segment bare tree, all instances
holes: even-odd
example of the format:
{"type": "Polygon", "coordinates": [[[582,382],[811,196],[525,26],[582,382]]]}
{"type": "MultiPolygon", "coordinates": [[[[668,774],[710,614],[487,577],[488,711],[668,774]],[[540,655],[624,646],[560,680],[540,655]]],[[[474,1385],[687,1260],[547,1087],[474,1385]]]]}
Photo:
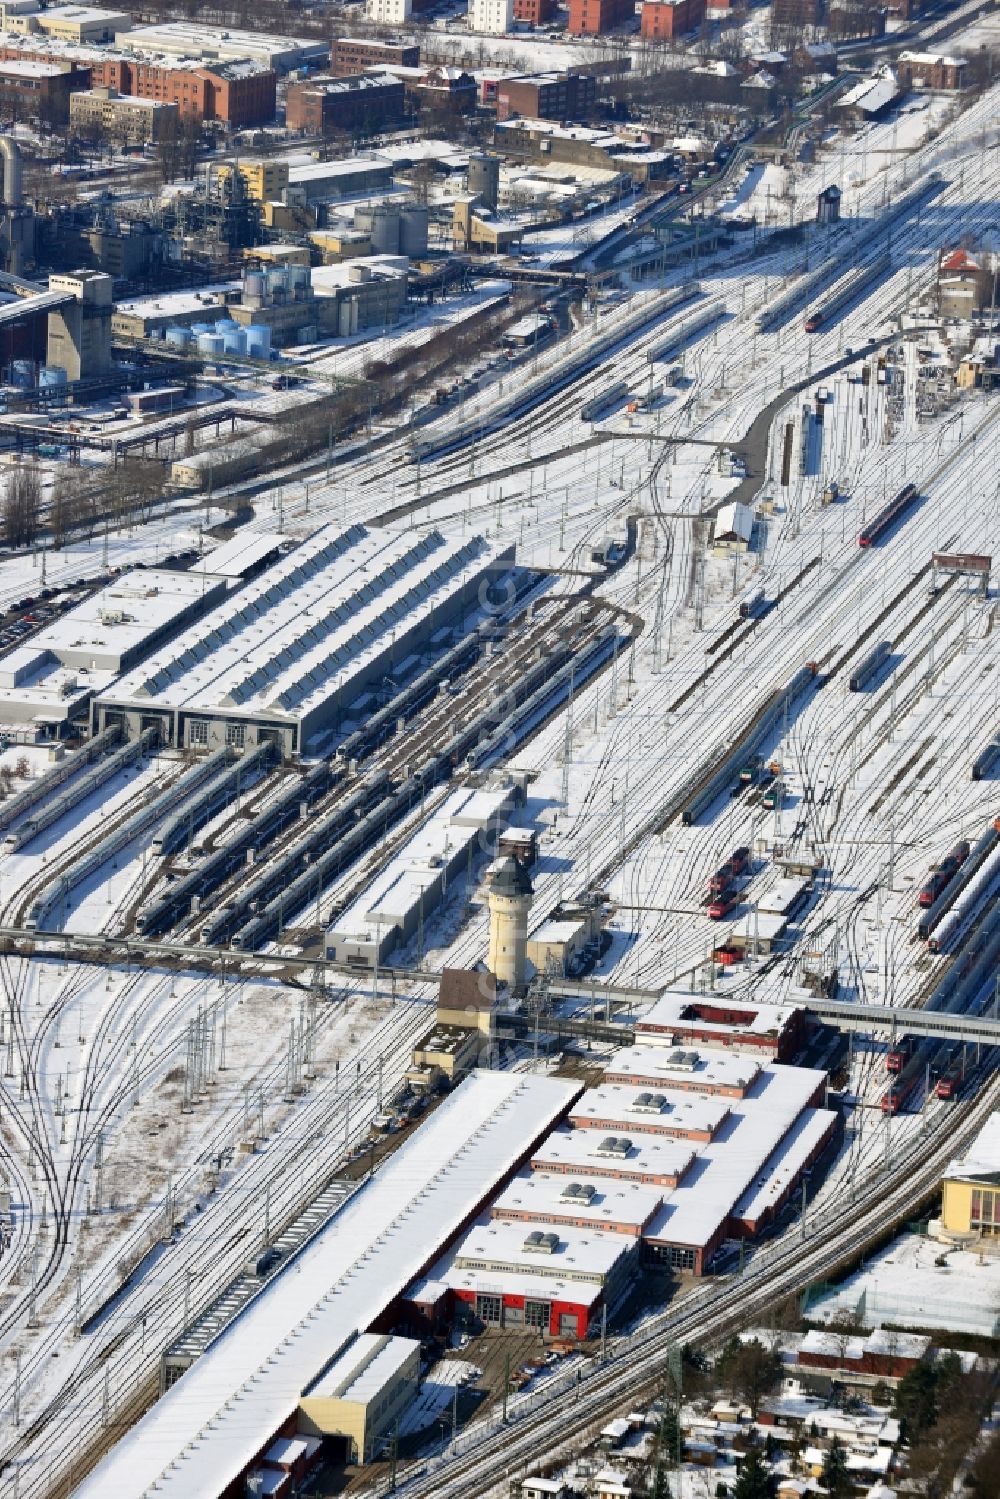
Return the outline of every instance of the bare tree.
{"type": "Polygon", "coordinates": [[[37,470],[24,466],[19,466],[8,479],[3,506],[3,538],[8,546],[14,548],[29,546],[37,539],[41,504],[41,487],[37,470]]]}

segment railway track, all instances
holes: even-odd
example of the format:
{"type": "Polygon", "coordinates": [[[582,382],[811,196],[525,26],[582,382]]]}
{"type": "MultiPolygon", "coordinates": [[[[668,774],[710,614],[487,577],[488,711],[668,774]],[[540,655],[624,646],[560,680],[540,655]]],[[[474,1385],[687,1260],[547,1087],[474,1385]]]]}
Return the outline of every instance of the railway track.
{"type": "Polygon", "coordinates": [[[516,1407],[506,1423],[478,1423],[437,1462],[417,1464],[397,1476],[396,1491],[418,1499],[470,1499],[492,1493],[511,1479],[575,1449],[576,1438],[608,1419],[609,1412],[653,1398],[662,1382],[662,1371],[670,1350],[686,1343],[713,1347],[791,1295],[849,1265],[936,1190],[946,1164],[972,1138],[1000,1101],[1000,1080],[987,1085],[977,1100],[963,1107],[960,1122],[950,1112],[926,1139],[919,1139],[895,1158],[896,1181],[875,1180],[848,1204],[833,1205],[803,1236],[790,1229],[779,1242],[755,1254],[742,1276],[702,1286],[631,1337],[613,1340],[606,1363],[594,1360],[578,1386],[555,1383],[539,1392],[530,1408],[516,1407]]]}

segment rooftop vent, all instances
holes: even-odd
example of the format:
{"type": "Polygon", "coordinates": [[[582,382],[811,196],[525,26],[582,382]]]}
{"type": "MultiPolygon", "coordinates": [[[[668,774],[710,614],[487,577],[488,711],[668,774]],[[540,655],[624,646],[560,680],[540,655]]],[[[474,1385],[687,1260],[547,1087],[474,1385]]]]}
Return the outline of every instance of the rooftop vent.
{"type": "Polygon", "coordinates": [[[559,1246],[559,1238],[556,1233],[534,1230],[527,1235],[524,1241],[523,1248],[526,1253],[547,1254],[554,1254],[559,1246]]]}
{"type": "Polygon", "coordinates": [[[630,1107],[633,1111],[649,1113],[662,1113],[666,1105],[666,1098],[664,1094],[643,1091],[637,1095],[630,1107]]]}
{"type": "Polygon", "coordinates": [[[589,1205],[597,1193],[594,1185],[575,1182],[570,1182],[561,1193],[561,1200],[565,1202],[575,1202],[589,1205]]]}
{"type": "Polygon", "coordinates": [[[684,1070],[693,1071],[697,1066],[699,1059],[698,1051],[689,1051],[678,1049],[671,1052],[667,1061],[668,1066],[674,1070],[684,1070]]]}
{"type": "Polygon", "coordinates": [[[603,1139],[597,1147],[596,1154],[603,1156],[609,1156],[622,1159],[627,1157],[632,1147],[632,1142],[628,1137],[618,1136],[608,1136],[603,1139]]]}

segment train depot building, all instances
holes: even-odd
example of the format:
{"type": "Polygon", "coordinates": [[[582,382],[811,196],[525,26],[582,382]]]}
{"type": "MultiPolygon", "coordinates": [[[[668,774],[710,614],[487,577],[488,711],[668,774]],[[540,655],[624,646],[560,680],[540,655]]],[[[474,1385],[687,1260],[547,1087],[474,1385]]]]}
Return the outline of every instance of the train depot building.
{"type": "Polygon", "coordinates": [[[321,1436],[329,1455],[368,1457],[401,1408],[412,1382],[412,1347],[379,1336],[406,1318],[403,1293],[476,1218],[487,1200],[517,1171],[546,1133],[564,1117],[580,1086],[568,1081],[481,1070],[463,1082],[341,1207],[113,1448],[76,1491],[81,1499],[137,1499],[153,1490],[164,1499],[211,1499],[244,1491],[245,1478],[272,1465],[266,1458],[282,1440],[321,1436]]]}
{"type": "Polygon", "coordinates": [[[224,576],[207,571],[197,574],[151,568],[122,574],[35,632],[30,639],[5,653],[0,671],[0,725],[40,742],[67,737],[87,714],[92,698],[168,639],[187,628],[225,597],[228,584],[224,576]]]}
{"type": "Polygon", "coordinates": [[[156,725],[165,744],[183,749],[252,748],[265,741],[275,742],[284,757],[331,748],[353,704],[363,706],[366,692],[383,685],[405,660],[443,630],[460,627],[493,577],[513,562],[513,549],[498,556],[481,539],[449,540],[434,530],[423,535],[334,525],[321,528],[116,681],[93,705],[94,732],[120,722],[130,735],[156,725]]]}

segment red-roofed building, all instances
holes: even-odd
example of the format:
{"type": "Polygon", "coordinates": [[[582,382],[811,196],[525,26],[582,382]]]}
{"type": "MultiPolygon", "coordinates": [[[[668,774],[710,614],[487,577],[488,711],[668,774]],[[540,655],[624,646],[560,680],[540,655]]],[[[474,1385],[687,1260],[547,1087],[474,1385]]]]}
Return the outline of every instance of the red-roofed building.
{"type": "Polygon", "coordinates": [[[938,299],[939,311],[942,317],[970,318],[980,303],[980,291],[982,276],[983,264],[962,247],[943,254],[939,264],[938,277],[938,299]]]}

